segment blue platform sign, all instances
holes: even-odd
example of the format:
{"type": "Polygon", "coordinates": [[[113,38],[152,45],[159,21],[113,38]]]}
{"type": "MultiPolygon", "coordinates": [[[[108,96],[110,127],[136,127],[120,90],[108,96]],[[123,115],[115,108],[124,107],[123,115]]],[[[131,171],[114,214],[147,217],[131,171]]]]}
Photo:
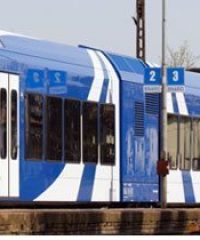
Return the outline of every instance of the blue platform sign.
{"type": "MultiPolygon", "coordinates": [[[[147,68],[145,69],[144,78],[144,92],[155,93],[161,93],[162,89],[161,84],[162,86],[162,68],[147,68]]],[[[185,72],[184,68],[179,67],[177,68],[167,68],[167,79],[168,91],[171,92],[183,92],[185,91],[184,82],[185,76],[185,72]]]]}
{"type": "Polygon", "coordinates": [[[45,78],[44,80],[45,76],[44,71],[36,69],[29,69],[27,73],[26,80],[26,86],[29,88],[43,88],[44,86],[45,78]]]}
{"type": "Polygon", "coordinates": [[[157,93],[161,92],[161,86],[162,76],[162,72],[161,68],[145,68],[144,79],[144,92],[155,93],[157,93]]]}
{"type": "Polygon", "coordinates": [[[167,70],[167,74],[168,86],[169,86],[173,85],[172,86],[176,85],[176,86],[180,85],[178,86],[183,86],[184,84],[184,68],[168,68],[167,70]]]}
{"type": "Polygon", "coordinates": [[[58,71],[54,70],[52,71],[48,71],[48,78],[50,87],[64,86],[66,81],[66,72],[62,71],[58,71]]]}
{"type": "Polygon", "coordinates": [[[144,83],[146,85],[159,85],[161,84],[162,76],[161,68],[145,68],[144,83]]]}
{"type": "Polygon", "coordinates": [[[67,73],[63,71],[55,70],[49,70],[47,74],[49,83],[49,93],[56,94],[65,94],[67,91],[66,78],[67,80],[67,73]]]}
{"type": "Polygon", "coordinates": [[[184,68],[178,67],[180,68],[168,68],[167,71],[167,79],[168,87],[168,91],[172,92],[176,92],[181,91],[179,92],[184,92],[185,88],[184,89],[185,77],[185,73],[184,68]]]}

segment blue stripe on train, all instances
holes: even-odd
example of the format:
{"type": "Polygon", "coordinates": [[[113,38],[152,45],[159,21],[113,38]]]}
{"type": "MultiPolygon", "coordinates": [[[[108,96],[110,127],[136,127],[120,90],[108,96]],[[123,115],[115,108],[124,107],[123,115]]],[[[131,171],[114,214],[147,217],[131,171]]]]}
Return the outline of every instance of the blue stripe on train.
{"type": "Polygon", "coordinates": [[[194,203],[196,202],[194,192],[192,181],[191,174],[189,171],[182,171],[182,175],[183,183],[184,190],[185,202],[188,203],[194,203]]]}
{"type": "Polygon", "coordinates": [[[100,101],[101,103],[105,103],[106,101],[107,94],[109,82],[110,81],[106,78],[105,77],[103,84],[102,91],[101,92],[100,101]]]}
{"type": "Polygon", "coordinates": [[[86,164],[84,167],[83,173],[82,175],[80,187],[77,199],[77,201],[91,201],[92,199],[92,195],[94,184],[96,169],[96,165],[94,164],[86,164]]]}
{"type": "Polygon", "coordinates": [[[174,111],[174,113],[179,113],[177,101],[175,93],[172,93],[172,99],[174,111]]]}

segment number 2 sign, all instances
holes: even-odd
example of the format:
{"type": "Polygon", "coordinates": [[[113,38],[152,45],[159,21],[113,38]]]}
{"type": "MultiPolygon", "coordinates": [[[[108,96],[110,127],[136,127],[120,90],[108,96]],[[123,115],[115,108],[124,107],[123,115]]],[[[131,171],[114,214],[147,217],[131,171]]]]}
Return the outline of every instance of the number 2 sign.
{"type": "Polygon", "coordinates": [[[160,85],[161,83],[162,75],[161,68],[146,68],[145,71],[144,80],[144,84],[147,85],[160,85]]]}

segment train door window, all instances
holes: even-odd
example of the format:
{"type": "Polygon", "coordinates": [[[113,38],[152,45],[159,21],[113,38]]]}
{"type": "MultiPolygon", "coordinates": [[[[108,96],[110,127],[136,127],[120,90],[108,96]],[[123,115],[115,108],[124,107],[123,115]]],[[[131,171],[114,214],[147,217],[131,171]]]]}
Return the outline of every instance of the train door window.
{"type": "Polygon", "coordinates": [[[97,103],[88,102],[84,102],[82,107],[83,121],[83,160],[86,164],[86,162],[97,163],[98,161],[98,107],[97,103]]]}
{"type": "Polygon", "coordinates": [[[17,92],[16,90],[12,90],[11,93],[11,155],[12,159],[17,159],[17,114],[18,116],[17,109],[17,92]]]}
{"type": "Polygon", "coordinates": [[[46,99],[46,148],[45,155],[46,153],[45,159],[49,160],[60,161],[62,160],[62,99],[57,97],[52,97],[48,96],[46,99]]]}
{"type": "Polygon", "coordinates": [[[101,153],[101,163],[103,164],[110,165],[114,165],[115,163],[115,109],[114,105],[106,105],[102,104],[100,107],[100,133],[101,153]]]}
{"type": "Polygon", "coordinates": [[[2,159],[5,159],[7,155],[7,93],[6,89],[2,88],[0,91],[0,154],[2,159]]]}
{"type": "Polygon", "coordinates": [[[173,115],[168,115],[168,157],[170,164],[170,168],[172,169],[176,169],[177,167],[177,163],[178,145],[178,120],[177,116],[173,115]]]}
{"type": "Polygon", "coordinates": [[[192,156],[193,158],[193,169],[196,170],[200,170],[200,119],[196,119],[198,118],[194,119],[193,120],[193,127],[192,131],[193,135],[193,142],[192,140],[193,146],[192,148],[193,152],[192,156]]]}
{"type": "Polygon", "coordinates": [[[64,126],[65,150],[65,161],[67,162],[76,163],[80,163],[80,151],[81,153],[80,144],[80,101],[66,99],[64,105],[64,126]]]}
{"type": "Polygon", "coordinates": [[[179,146],[180,164],[180,168],[183,170],[190,170],[191,164],[191,119],[188,117],[180,117],[179,128],[179,146]]]}
{"type": "MultiPolygon", "coordinates": [[[[32,94],[28,93],[25,97],[26,101],[25,102],[25,115],[26,135],[26,148],[25,155],[26,159],[34,160],[38,160],[42,159],[43,147],[43,96],[39,94],[32,94]]],[[[13,119],[13,132],[15,128],[15,119],[13,119]]],[[[15,99],[16,97],[14,93],[13,98],[13,103],[15,106],[15,99]]],[[[16,118],[16,113],[12,112],[13,117],[16,118]]],[[[13,140],[13,149],[15,144],[13,140]]],[[[13,134],[15,134],[14,131],[13,134]]],[[[15,154],[17,153],[12,153],[15,154]]]]}

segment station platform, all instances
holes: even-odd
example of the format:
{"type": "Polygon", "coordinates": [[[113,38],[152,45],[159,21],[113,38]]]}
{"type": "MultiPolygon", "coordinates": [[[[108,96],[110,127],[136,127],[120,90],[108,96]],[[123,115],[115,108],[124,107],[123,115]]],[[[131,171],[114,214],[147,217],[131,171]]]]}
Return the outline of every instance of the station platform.
{"type": "Polygon", "coordinates": [[[114,234],[119,235],[151,235],[155,234],[164,235],[179,234],[177,235],[188,234],[200,235],[200,208],[186,209],[141,209],[143,208],[135,209],[108,209],[103,209],[0,209],[0,234],[22,234],[33,235],[37,234],[54,235],[64,234],[71,235],[95,235],[99,234],[108,235],[114,234]]]}

